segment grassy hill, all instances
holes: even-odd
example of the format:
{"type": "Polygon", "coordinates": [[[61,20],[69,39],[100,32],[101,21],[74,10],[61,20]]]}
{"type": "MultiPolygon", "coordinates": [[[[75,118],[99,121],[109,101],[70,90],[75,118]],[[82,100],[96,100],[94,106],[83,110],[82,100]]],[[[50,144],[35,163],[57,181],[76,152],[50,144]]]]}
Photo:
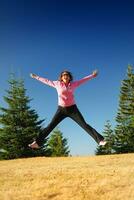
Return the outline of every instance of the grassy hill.
{"type": "Polygon", "coordinates": [[[21,159],[6,161],[0,161],[0,200],[134,200],[134,154],[121,154],[123,155],[101,156],[78,157],[56,158],[48,158],[42,157],[26,159],[21,159]]]}

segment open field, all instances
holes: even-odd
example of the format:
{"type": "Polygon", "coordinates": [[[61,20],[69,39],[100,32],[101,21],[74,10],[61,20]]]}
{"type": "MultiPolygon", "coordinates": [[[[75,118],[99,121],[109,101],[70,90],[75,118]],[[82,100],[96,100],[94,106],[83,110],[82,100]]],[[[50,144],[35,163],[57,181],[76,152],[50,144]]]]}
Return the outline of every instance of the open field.
{"type": "Polygon", "coordinates": [[[101,156],[78,157],[56,158],[48,158],[42,157],[26,159],[21,159],[6,161],[0,161],[0,200],[134,200],[134,154],[121,154],[123,155],[101,156]]]}

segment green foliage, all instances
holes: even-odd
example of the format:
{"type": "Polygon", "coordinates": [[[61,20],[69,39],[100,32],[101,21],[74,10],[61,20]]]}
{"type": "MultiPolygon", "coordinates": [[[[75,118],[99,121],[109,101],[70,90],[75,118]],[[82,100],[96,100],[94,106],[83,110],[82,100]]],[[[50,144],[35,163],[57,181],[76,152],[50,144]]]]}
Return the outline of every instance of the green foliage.
{"type": "Polygon", "coordinates": [[[117,118],[116,116],[117,125],[115,131],[115,149],[116,153],[129,153],[134,152],[134,80],[133,67],[129,65],[128,68],[127,73],[127,77],[122,82],[120,93],[119,107],[118,109],[117,118]]]}
{"type": "Polygon", "coordinates": [[[44,120],[38,120],[38,116],[35,110],[31,109],[30,108],[29,104],[31,100],[30,100],[28,96],[26,96],[26,90],[24,87],[24,81],[22,80],[16,80],[13,76],[9,82],[9,90],[7,90],[7,96],[4,96],[4,99],[7,105],[6,109],[5,107],[0,107],[0,112],[1,110],[0,117],[0,146],[2,150],[3,148],[5,152],[0,152],[0,158],[3,159],[10,159],[26,157],[42,155],[44,155],[45,151],[45,149],[40,151],[34,151],[28,148],[28,144],[32,141],[41,130],[41,125],[44,120]]]}
{"type": "Polygon", "coordinates": [[[105,127],[104,136],[107,141],[108,142],[106,146],[102,147],[97,147],[96,154],[102,154],[121,153],[133,153],[134,151],[134,79],[133,66],[129,65],[127,69],[127,73],[126,78],[122,81],[120,90],[119,103],[118,114],[117,112],[116,120],[117,124],[114,131],[114,134],[113,134],[109,123],[105,125],[105,127]]]}
{"type": "Polygon", "coordinates": [[[67,145],[67,139],[62,137],[64,136],[63,135],[59,129],[58,128],[54,130],[52,135],[50,137],[47,144],[48,146],[49,156],[55,157],[58,156],[56,157],[61,156],[68,156],[70,151],[69,152],[69,147],[67,145]]]}
{"type": "Polygon", "coordinates": [[[105,125],[104,128],[103,135],[105,139],[107,142],[108,143],[104,146],[98,146],[96,150],[96,155],[101,155],[110,154],[114,153],[113,149],[114,141],[114,135],[113,131],[111,127],[110,121],[108,120],[107,120],[105,125]]]}

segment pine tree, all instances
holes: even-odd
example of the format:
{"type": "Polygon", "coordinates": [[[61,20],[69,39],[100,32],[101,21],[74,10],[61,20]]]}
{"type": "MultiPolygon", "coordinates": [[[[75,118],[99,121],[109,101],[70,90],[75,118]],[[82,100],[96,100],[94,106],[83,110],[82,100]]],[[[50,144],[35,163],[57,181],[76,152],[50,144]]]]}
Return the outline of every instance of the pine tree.
{"type": "Polygon", "coordinates": [[[45,147],[43,151],[42,150],[34,151],[29,148],[28,149],[28,144],[32,141],[41,130],[41,125],[44,120],[38,120],[38,116],[35,110],[31,109],[29,105],[30,101],[31,101],[27,95],[26,97],[26,90],[24,87],[24,81],[22,80],[16,80],[13,75],[9,81],[9,90],[7,90],[7,96],[4,96],[4,99],[7,105],[7,107],[6,108],[2,107],[0,109],[1,112],[0,117],[0,149],[2,149],[0,156],[1,159],[12,159],[17,158],[34,156],[43,155],[45,154],[45,147]]]}
{"type": "Polygon", "coordinates": [[[67,144],[67,139],[65,138],[63,138],[63,134],[61,132],[57,127],[53,132],[49,139],[47,143],[48,146],[49,156],[55,157],[68,156],[70,151],[69,152],[69,148],[67,144]]]}
{"type": "Polygon", "coordinates": [[[107,142],[108,143],[104,146],[97,146],[96,153],[95,151],[96,155],[101,155],[110,154],[114,153],[113,149],[114,141],[114,135],[113,131],[111,127],[110,121],[108,120],[107,120],[105,125],[104,128],[103,135],[104,137],[107,142]]]}
{"type": "Polygon", "coordinates": [[[116,153],[127,153],[134,152],[134,80],[133,67],[129,65],[127,71],[127,75],[126,79],[123,80],[122,83],[120,91],[120,95],[119,106],[117,116],[116,118],[117,124],[115,131],[116,135],[115,140],[115,149],[116,153]]]}

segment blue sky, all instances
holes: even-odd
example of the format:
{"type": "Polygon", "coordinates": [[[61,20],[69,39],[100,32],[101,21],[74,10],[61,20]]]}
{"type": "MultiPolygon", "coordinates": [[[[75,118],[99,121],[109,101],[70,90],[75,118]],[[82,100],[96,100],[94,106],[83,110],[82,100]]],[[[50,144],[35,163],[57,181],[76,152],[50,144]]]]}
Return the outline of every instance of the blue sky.
{"type": "MultiPolygon", "coordinates": [[[[134,22],[133,1],[105,1],[93,0],[95,1],[77,0],[28,0],[6,0],[0,2],[0,93],[0,105],[5,106],[3,95],[7,95],[5,91],[8,87],[7,81],[11,72],[15,73],[17,77],[23,77],[25,82],[25,87],[27,90],[27,95],[33,98],[31,105],[38,113],[40,117],[46,119],[45,124],[47,125],[57,109],[57,95],[55,90],[29,77],[31,72],[47,78],[51,80],[56,80],[62,70],[66,69],[72,72],[75,80],[79,79],[91,73],[94,69],[98,69],[99,73],[98,77],[79,87],[76,91],[75,96],[77,104],[87,122],[102,134],[106,120],[110,120],[114,128],[115,124],[115,119],[117,111],[121,80],[125,78],[127,64],[134,64],[134,22]]],[[[72,155],[89,155],[93,154],[96,148],[96,144],[93,139],[74,122],[70,119],[66,119],[58,126],[68,140],[72,155]]]]}

